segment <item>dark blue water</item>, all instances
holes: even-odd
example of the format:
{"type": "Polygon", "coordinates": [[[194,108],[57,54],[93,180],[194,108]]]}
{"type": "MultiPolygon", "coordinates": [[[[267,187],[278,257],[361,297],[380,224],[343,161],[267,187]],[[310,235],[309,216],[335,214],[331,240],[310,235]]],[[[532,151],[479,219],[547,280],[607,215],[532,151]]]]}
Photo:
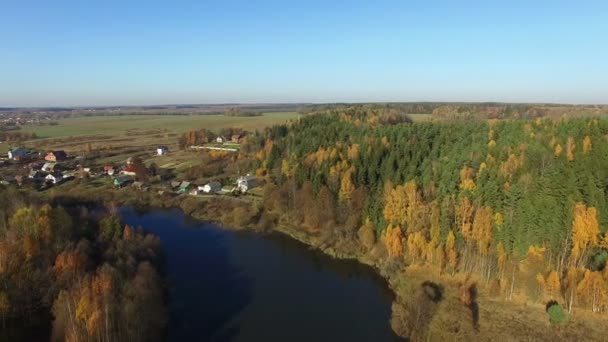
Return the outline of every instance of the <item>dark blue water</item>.
{"type": "Polygon", "coordinates": [[[251,232],[235,232],[221,229],[213,225],[190,219],[177,210],[137,213],[130,209],[122,209],[122,219],[129,225],[142,227],[160,237],[166,258],[169,288],[169,313],[168,336],[170,341],[390,341],[396,339],[389,326],[389,319],[392,296],[385,282],[370,268],[353,261],[335,260],[287,237],[276,235],[262,235],[251,232]]]}

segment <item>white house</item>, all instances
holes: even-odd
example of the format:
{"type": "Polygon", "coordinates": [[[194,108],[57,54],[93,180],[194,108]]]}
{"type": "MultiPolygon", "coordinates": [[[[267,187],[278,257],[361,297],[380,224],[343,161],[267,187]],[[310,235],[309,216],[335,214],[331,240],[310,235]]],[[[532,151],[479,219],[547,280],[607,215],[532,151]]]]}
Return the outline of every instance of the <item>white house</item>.
{"type": "Polygon", "coordinates": [[[56,184],[60,183],[63,179],[63,175],[57,171],[46,176],[46,181],[52,183],[52,184],[56,184]]]}
{"type": "Polygon", "coordinates": [[[219,143],[223,143],[227,141],[227,139],[226,138],[222,136],[218,136],[216,139],[216,142],[219,143]]]}
{"type": "Polygon", "coordinates": [[[169,151],[167,146],[158,146],[156,152],[157,150],[157,155],[160,156],[166,155],[168,152],[169,151]]]}
{"type": "Polygon", "coordinates": [[[256,177],[248,175],[246,176],[242,176],[237,179],[237,189],[242,192],[245,193],[249,190],[258,186],[258,182],[256,178],[256,177]]]}
{"type": "Polygon", "coordinates": [[[201,187],[199,187],[199,190],[206,193],[216,193],[220,191],[221,189],[221,183],[217,182],[218,181],[213,181],[201,187]]]}
{"type": "Polygon", "coordinates": [[[25,158],[27,154],[27,152],[25,149],[21,148],[16,148],[9,151],[8,152],[8,157],[9,159],[18,160],[25,158]]]}
{"type": "Polygon", "coordinates": [[[45,172],[52,172],[54,170],[55,164],[56,163],[46,163],[42,166],[41,170],[45,172]]]}

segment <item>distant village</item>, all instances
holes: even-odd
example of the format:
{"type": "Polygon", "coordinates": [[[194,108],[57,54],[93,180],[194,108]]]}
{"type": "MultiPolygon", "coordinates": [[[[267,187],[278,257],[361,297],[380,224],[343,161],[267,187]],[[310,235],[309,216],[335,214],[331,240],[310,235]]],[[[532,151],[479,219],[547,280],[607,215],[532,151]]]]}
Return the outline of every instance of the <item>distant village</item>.
{"type": "MultiPolygon", "coordinates": [[[[185,180],[175,179],[171,173],[164,170],[148,170],[139,158],[130,157],[120,164],[89,166],[82,156],[72,156],[62,150],[56,150],[44,152],[30,150],[20,147],[9,149],[6,156],[0,157],[0,184],[7,186],[30,186],[37,190],[42,191],[54,186],[76,179],[98,179],[105,178],[117,189],[137,191],[156,191],[160,194],[170,193],[177,195],[203,196],[208,195],[242,195],[261,185],[257,178],[248,174],[238,175],[227,184],[214,180],[210,180],[202,184],[195,184],[185,180]],[[152,171],[160,178],[160,182],[153,185],[146,182],[152,171]]],[[[205,146],[190,146],[191,149],[202,149],[232,151],[238,151],[241,135],[236,134],[228,138],[219,136],[215,139],[215,143],[205,146]]],[[[168,146],[158,146],[150,153],[156,156],[164,156],[170,153],[168,146]]]]}

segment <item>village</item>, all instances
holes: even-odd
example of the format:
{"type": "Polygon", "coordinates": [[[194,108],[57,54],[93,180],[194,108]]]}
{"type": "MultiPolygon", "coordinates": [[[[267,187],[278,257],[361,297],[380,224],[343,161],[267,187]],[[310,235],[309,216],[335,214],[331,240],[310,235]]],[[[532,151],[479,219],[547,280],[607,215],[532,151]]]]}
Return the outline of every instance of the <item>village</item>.
{"type": "MultiPolygon", "coordinates": [[[[154,162],[154,158],[166,157],[173,153],[182,154],[182,159],[184,151],[172,152],[167,145],[159,145],[147,152],[152,161],[147,167],[140,155],[126,157],[123,162],[103,163],[97,158],[85,157],[81,154],[70,154],[63,150],[54,150],[43,152],[20,147],[11,148],[6,155],[0,157],[0,184],[5,186],[28,187],[38,191],[44,191],[50,188],[60,186],[76,179],[82,182],[96,182],[121,191],[157,192],[160,196],[164,194],[198,196],[202,197],[226,195],[231,196],[259,196],[255,189],[260,187],[261,183],[259,179],[247,173],[239,174],[226,178],[209,177],[205,180],[196,182],[175,175],[170,168],[160,168],[154,162]]],[[[234,134],[229,138],[219,135],[209,143],[202,145],[188,146],[188,150],[195,153],[185,155],[190,159],[196,159],[201,153],[213,153],[217,151],[224,153],[233,153],[239,151],[242,134],[234,134]]]]}

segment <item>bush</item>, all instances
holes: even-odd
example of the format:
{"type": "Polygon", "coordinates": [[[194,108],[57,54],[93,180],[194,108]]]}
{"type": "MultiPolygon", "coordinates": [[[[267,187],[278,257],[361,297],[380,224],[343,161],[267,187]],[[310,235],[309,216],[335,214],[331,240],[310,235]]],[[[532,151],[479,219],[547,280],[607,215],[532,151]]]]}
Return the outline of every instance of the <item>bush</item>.
{"type": "Polygon", "coordinates": [[[564,323],[568,320],[568,316],[562,306],[556,303],[555,303],[548,308],[547,312],[549,316],[549,320],[552,325],[560,325],[564,323]]]}

